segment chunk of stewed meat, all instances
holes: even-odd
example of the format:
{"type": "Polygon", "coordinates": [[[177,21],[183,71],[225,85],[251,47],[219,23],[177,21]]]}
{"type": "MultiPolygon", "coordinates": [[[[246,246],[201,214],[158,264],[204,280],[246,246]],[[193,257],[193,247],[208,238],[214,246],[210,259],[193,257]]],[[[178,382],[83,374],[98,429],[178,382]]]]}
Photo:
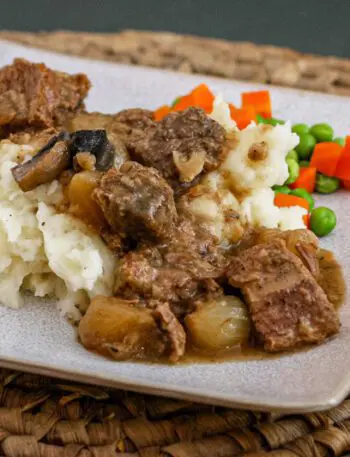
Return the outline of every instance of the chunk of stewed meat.
{"type": "Polygon", "coordinates": [[[254,246],[258,244],[267,243],[276,239],[280,239],[285,241],[287,247],[291,252],[299,257],[315,278],[318,278],[319,272],[319,261],[317,257],[319,249],[318,238],[310,230],[302,229],[290,230],[282,231],[278,229],[256,228],[246,230],[240,241],[234,249],[234,251],[239,252],[254,246]]]}
{"type": "Polygon", "coordinates": [[[131,109],[126,109],[119,112],[114,116],[114,121],[119,122],[126,125],[132,129],[143,130],[150,126],[154,125],[153,112],[149,110],[140,108],[135,108],[131,109]]]}
{"type": "MultiPolygon", "coordinates": [[[[140,297],[146,299],[156,299],[163,302],[169,302],[172,310],[178,315],[185,314],[193,310],[193,301],[200,297],[220,290],[219,286],[215,280],[216,277],[220,276],[219,271],[213,267],[208,263],[202,262],[201,268],[197,267],[196,271],[191,271],[191,267],[195,266],[195,259],[190,260],[186,254],[186,263],[179,264],[167,261],[158,248],[154,247],[149,247],[130,252],[124,256],[117,267],[116,276],[116,292],[128,298],[135,298],[140,297]],[[207,270],[203,269],[206,265],[207,270]]],[[[177,262],[182,260],[179,255],[176,258],[177,262]]]]}
{"type": "Polygon", "coordinates": [[[227,274],[231,285],[241,289],[248,305],[255,330],[265,349],[274,352],[293,349],[303,344],[312,343],[320,343],[326,338],[338,332],[339,328],[339,321],[337,315],[323,290],[309,271],[298,257],[288,250],[284,241],[278,239],[267,243],[263,243],[241,252],[238,256],[232,259],[227,274]]]}
{"type": "Polygon", "coordinates": [[[60,131],[56,128],[52,127],[43,130],[39,130],[31,128],[12,133],[7,137],[10,141],[16,144],[24,145],[28,145],[32,147],[36,151],[40,150],[49,142],[52,137],[59,135],[60,131]]]}
{"type": "Polygon", "coordinates": [[[206,115],[204,111],[198,108],[190,108],[184,111],[172,113],[164,118],[161,122],[153,123],[143,131],[141,135],[128,141],[129,152],[136,161],[158,169],[173,187],[177,187],[182,183],[191,183],[204,171],[217,168],[222,157],[225,138],[224,128],[218,123],[206,115]]]}
{"type": "Polygon", "coordinates": [[[99,185],[94,194],[96,200],[100,206],[112,230],[125,238],[141,239],[162,240],[171,234],[177,215],[172,189],[162,177],[157,170],[143,166],[135,162],[125,162],[119,170],[113,169],[109,170],[102,178],[99,185]]]}
{"type": "Polygon", "coordinates": [[[13,128],[35,127],[42,128],[50,127],[61,123],[63,119],[81,107],[90,87],[90,83],[85,74],[69,75],[65,73],[54,71],[41,64],[32,63],[22,59],[15,59],[12,65],[5,66],[0,71],[0,126],[9,126],[13,128]]]}
{"type": "Polygon", "coordinates": [[[184,355],[186,346],[186,334],[184,328],[171,310],[168,303],[158,303],[156,306],[153,314],[159,321],[160,328],[161,328],[168,338],[170,348],[169,359],[172,362],[176,362],[184,355]]]}
{"type": "Polygon", "coordinates": [[[172,310],[178,315],[185,314],[193,309],[193,302],[199,297],[217,293],[221,289],[216,280],[224,276],[226,260],[210,234],[204,231],[195,230],[189,221],[180,220],[171,236],[166,240],[156,245],[142,246],[124,256],[117,267],[116,282],[117,293],[129,297],[139,297],[147,299],[156,299],[162,302],[169,302],[172,310]]]}

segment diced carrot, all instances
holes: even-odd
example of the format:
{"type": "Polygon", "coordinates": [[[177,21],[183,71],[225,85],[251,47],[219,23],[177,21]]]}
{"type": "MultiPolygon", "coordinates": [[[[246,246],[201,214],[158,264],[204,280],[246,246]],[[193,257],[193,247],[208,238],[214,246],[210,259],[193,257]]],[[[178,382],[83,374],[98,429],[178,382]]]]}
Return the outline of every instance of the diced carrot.
{"type": "Polygon", "coordinates": [[[155,110],[153,114],[155,121],[159,121],[163,119],[167,114],[169,114],[171,108],[167,105],[164,105],[155,110]]]}
{"type": "Polygon", "coordinates": [[[310,163],[310,167],[315,167],[318,171],[328,176],[334,176],[341,156],[343,151],[343,147],[335,142],[324,142],[316,144],[313,152],[310,163]]]}
{"type": "Polygon", "coordinates": [[[350,190],[350,180],[343,180],[341,183],[343,188],[347,189],[345,190],[350,190]]]}
{"type": "Polygon", "coordinates": [[[300,169],[299,176],[295,182],[291,184],[290,185],[289,187],[293,189],[302,188],[306,190],[310,193],[314,192],[315,187],[316,183],[316,175],[317,171],[315,167],[301,167],[300,169]]]}
{"type": "Polygon", "coordinates": [[[187,94],[189,95],[182,96],[181,98],[176,104],[173,108],[172,111],[182,111],[192,106],[194,106],[194,100],[192,94],[187,94]]]}
{"type": "Polygon", "coordinates": [[[243,129],[249,125],[252,121],[256,121],[256,114],[255,110],[253,106],[248,106],[244,108],[237,109],[231,104],[229,105],[231,117],[236,123],[239,129],[243,129]]]}
{"type": "Polygon", "coordinates": [[[310,226],[310,213],[307,214],[303,216],[303,221],[306,227],[309,228],[310,226]]]}
{"type": "Polygon", "coordinates": [[[253,106],[255,110],[256,114],[258,114],[266,118],[272,118],[272,113],[270,95],[269,91],[263,90],[264,91],[246,92],[241,94],[242,108],[245,108],[249,106],[253,106]]]}
{"type": "Polygon", "coordinates": [[[192,90],[191,94],[193,99],[194,105],[195,106],[201,107],[202,109],[208,113],[211,113],[213,108],[214,96],[206,84],[200,84],[192,90]]]}
{"type": "Polygon", "coordinates": [[[307,200],[303,198],[296,196],[288,194],[281,193],[277,193],[275,196],[274,203],[277,207],[286,207],[299,206],[305,208],[308,212],[309,210],[309,204],[307,200]]]}
{"type": "Polygon", "coordinates": [[[346,139],[346,143],[342,151],[334,176],[342,180],[346,181],[350,180],[350,137],[349,135],[346,139]]]}

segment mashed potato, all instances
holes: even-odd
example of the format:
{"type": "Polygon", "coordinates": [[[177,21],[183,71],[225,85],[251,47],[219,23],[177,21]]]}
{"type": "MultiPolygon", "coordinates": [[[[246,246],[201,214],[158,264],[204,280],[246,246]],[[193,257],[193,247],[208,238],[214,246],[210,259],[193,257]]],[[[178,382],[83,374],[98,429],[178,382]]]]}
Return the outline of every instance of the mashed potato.
{"type": "Polygon", "coordinates": [[[252,191],[251,195],[244,199],[241,204],[241,216],[250,224],[257,227],[262,226],[269,228],[278,228],[282,230],[291,230],[305,228],[305,225],[303,221],[303,216],[307,214],[306,209],[296,206],[283,208],[279,208],[274,205],[274,190],[267,188],[263,189],[256,189],[252,191]]]}
{"type": "Polygon", "coordinates": [[[291,132],[291,127],[289,123],[282,125],[273,126],[262,124],[257,125],[253,123],[245,129],[237,133],[238,139],[238,143],[236,147],[229,152],[221,168],[224,171],[229,174],[232,186],[240,192],[271,187],[275,185],[282,185],[288,179],[288,167],[286,161],[286,157],[289,151],[297,145],[299,140],[297,135],[291,132]],[[261,150],[261,154],[254,154],[254,147],[257,151],[261,150]]]}
{"type": "Polygon", "coordinates": [[[236,123],[231,117],[229,105],[223,99],[221,93],[215,97],[213,105],[213,110],[210,114],[211,118],[220,124],[228,131],[234,130],[238,130],[236,123]]]}
{"type": "Polygon", "coordinates": [[[77,318],[78,310],[74,305],[83,306],[87,298],[99,294],[111,295],[113,288],[115,261],[113,255],[98,236],[88,232],[84,224],[66,214],[57,214],[54,207],[62,198],[61,186],[57,181],[39,187],[33,191],[24,194],[13,178],[11,169],[26,156],[34,152],[30,147],[16,145],[3,140],[0,144],[0,300],[7,306],[18,308],[24,303],[21,290],[30,290],[37,296],[51,296],[59,298],[59,306],[65,313],[77,318]]]}
{"type": "Polygon", "coordinates": [[[297,135],[292,133],[290,123],[274,126],[262,124],[257,125],[253,122],[243,130],[238,130],[236,124],[231,118],[228,104],[219,95],[215,98],[212,112],[210,116],[224,127],[227,132],[234,132],[235,139],[223,162],[217,171],[206,174],[201,181],[198,192],[193,192],[189,208],[194,215],[198,217],[198,221],[204,225],[224,244],[236,241],[240,231],[238,227],[248,224],[259,227],[276,228],[287,230],[306,228],[302,217],[308,212],[304,209],[296,206],[288,208],[279,208],[274,205],[274,193],[271,186],[284,184],[288,177],[288,167],[286,161],[286,157],[289,151],[297,145],[299,140],[297,135]],[[234,212],[240,215],[240,221],[230,219],[227,215],[234,212]],[[200,190],[201,185],[208,189],[204,195],[200,190]]]}

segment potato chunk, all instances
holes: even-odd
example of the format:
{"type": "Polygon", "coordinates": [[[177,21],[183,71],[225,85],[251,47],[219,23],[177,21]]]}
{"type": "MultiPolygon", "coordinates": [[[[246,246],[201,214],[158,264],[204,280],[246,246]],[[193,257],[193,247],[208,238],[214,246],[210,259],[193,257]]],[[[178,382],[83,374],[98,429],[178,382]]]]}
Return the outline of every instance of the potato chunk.
{"type": "Polygon", "coordinates": [[[111,356],[117,360],[134,359],[155,358],[161,356],[165,349],[165,345],[163,341],[161,332],[158,328],[152,315],[148,309],[135,306],[135,302],[116,297],[109,297],[97,296],[92,301],[85,316],[81,320],[79,326],[79,336],[83,344],[87,349],[94,350],[104,355],[111,356]]]}

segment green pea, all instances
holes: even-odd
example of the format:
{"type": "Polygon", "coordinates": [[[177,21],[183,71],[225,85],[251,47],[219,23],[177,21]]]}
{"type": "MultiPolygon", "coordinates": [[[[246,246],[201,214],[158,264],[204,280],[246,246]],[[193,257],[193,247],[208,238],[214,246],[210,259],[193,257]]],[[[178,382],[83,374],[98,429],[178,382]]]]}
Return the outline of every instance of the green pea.
{"type": "Polygon", "coordinates": [[[322,237],[327,235],[332,232],[336,225],[337,221],[335,213],[330,209],[326,207],[320,207],[313,210],[311,214],[310,221],[310,228],[317,236],[322,237]]]}
{"type": "Polygon", "coordinates": [[[309,133],[309,129],[308,125],[301,123],[300,124],[296,124],[292,126],[292,132],[293,132],[299,135],[304,134],[305,134],[309,133]]]}
{"type": "Polygon", "coordinates": [[[173,101],[171,105],[172,108],[180,101],[182,97],[178,96],[180,97],[176,97],[173,101]]]}
{"type": "Polygon", "coordinates": [[[326,194],[332,193],[338,190],[340,186],[340,180],[334,177],[329,177],[320,173],[317,173],[315,190],[319,193],[326,194]]]}
{"type": "Polygon", "coordinates": [[[315,137],[309,134],[300,134],[299,137],[299,143],[296,147],[295,150],[297,151],[298,155],[301,160],[308,160],[311,156],[314,148],[316,144],[316,140],[315,137]]]}
{"type": "Polygon", "coordinates": [[[325,123],[318,123],[320,124],[316,124],[311,127],[309,133],[315,137],[318,143],[319,142],[323,142],[332,141],[334,132],[332,127],[329,124],[325,123]]]}
{"type": "Polygon", "coordinates": [[[287,186],[281,186],[275,185],[277,186],[273,186],[273,189],[276,195],[278,193],[289,194],[291,193],[291,189],[287,186]]]}
{"type": "Polygon", "coordinates": [[[299,157],[296,151],[296,150],[292,149],[294,150],[289,151],[286,157],[287,160],[290,159],[294,160],[298,162],[299,162],[299,157]]]}
{"type": "Polygon", "coordinates": [[[289,176],[285,184],[289,185],[295,182],[299,176],[300,168],[298,162],[292,159],[287,159],[286,161],[288,166],[289,176]]]}
{"type": "Polygon", "coordinates": [[[346,142],[344,137],[337,137],[332,140],[332,141],[342,146],[346,146],[345,145],[346,142]]]}
{"type": "Polygon", "coordinates": [[[291,195],[297,196],[303,198],[308,201],[309,205],[309,212],[311,212],[313,210],[315,202],[314,199],[310,193],[305,189],[301,188],[298,188],[291,191],[291,195]]]}
{"type": "Polygon", "coordinates": [[[299,163],[300,168],[301,167],[306,168],[310,166],[310,162],[305,160],[301,161],[299,163]]]}

